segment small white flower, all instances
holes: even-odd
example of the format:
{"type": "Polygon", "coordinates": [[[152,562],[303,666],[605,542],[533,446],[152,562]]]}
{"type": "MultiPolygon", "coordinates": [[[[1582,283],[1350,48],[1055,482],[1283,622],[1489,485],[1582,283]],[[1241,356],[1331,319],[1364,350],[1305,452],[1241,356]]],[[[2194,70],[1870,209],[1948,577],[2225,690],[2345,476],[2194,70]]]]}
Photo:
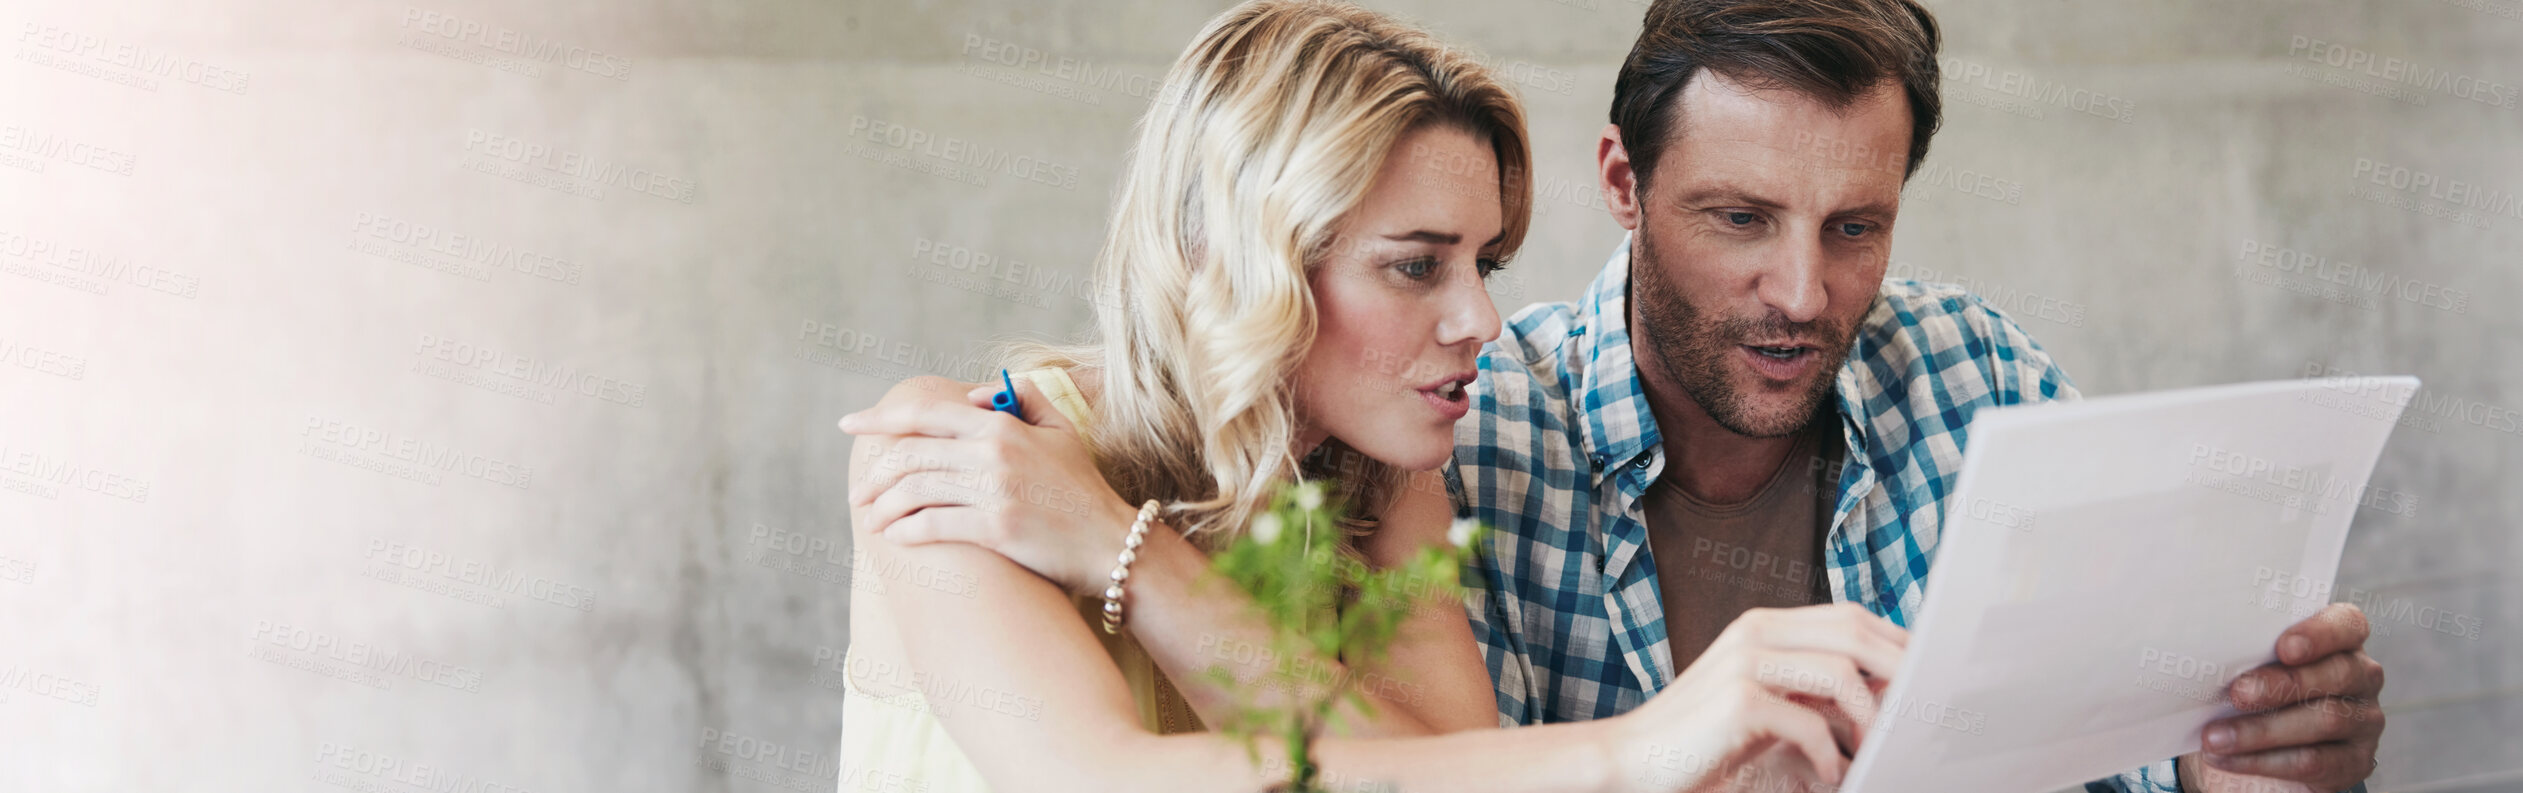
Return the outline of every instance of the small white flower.
{"type": "Polygon", "coordinates": [[[1448,542],[1457,547],[1467,547],[1471,542],[1478,525],[1473,519],[1465,517],[1457,517],[1452,521],[1447,532],[1448,542]]]}
{"type": "Polygon", "coordinates": [[[1275,542],[1282,532],[1282,520],[1274,513],[1264,513],[1255,518],[1251,527],[1251,533],[1254,539],[1263,544],[1271,544],[1275,542]]]}
{"type": "Polygon", "coordinates": [[[1321,508],[1325,500],[1324,487],[1318,482],[1307,482],[1298,485],[1295,494],[1295,503],[1300,509],[1311,512],[1321,508]]]}

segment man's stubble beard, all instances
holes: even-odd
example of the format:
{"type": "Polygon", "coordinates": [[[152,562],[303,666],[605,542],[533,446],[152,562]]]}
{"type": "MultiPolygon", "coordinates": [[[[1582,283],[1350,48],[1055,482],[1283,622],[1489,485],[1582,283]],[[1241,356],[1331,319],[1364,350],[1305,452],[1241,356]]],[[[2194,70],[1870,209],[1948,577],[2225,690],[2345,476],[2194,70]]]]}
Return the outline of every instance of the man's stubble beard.
{"type": "Polygon", "coordinates": [[[1832,394],[1839,369],[1849,353],[1852,340],[1848,329],[1834,327],[1828,317],[1795,324],[1772,312],[1759,320],[1710,317],[1667,281],[1643,222],[1635,235],[1630,267],[1631,295],[1641,327],[1632,332],[1651,341],[1653,356],[1637,356],[1640,367],[1655,366],[1667,380],[1681,387],[1721,428],[1746,437],[1769,438],[1789,435],[1810,424],[1825,399],[1832,394]],[[1782,415],[1754,416],[1750,398],[1727,377],[1727,361],[1746,339],[1795,338],[1818,347],[1813,354],[1824,364],[1817,369],[1810,387],[1793,408],[1782,415]]]}

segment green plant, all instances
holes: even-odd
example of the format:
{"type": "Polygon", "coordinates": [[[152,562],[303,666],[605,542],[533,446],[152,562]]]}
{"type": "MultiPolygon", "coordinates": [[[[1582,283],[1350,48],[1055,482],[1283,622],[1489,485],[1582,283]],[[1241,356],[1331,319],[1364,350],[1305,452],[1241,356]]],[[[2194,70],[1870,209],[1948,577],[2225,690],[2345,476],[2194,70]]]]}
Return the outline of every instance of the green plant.
{"type": "MultiPolygon", "coordinates": [[[[1427,546],[1403,564],[1380,570],[1343,551],[1338,519],[1344,506],[1331,502],[1321,482],[1305,482],[1282,487],[1245,533],[1212,558],[1212,569],[1249,597],[1272,630],[1270,657],[1281,659],[1325,659],[1343,662],[1343,668],[1381,658],[1402,623],[1418,608],[1460,603],[1459,569],[1478,547],[1485,528],[1464,518],[1450,525],[1446,543],[1427,546]]],[[[1261,682],[1295,682],[1288,689],[1302,693],[1283,704],[1259,704],[1248,683],[1239,684],[1231,672],[1213,667],[1211,677],[1239,692],[1239,705],[1216,728],[1243,741],[1257,763],[1261,738],[1272,735],[1286,744],[1292,791],[1319,791],[1311,747],[1344,703],[1371,715],[1370,699],[1358,689],[1358,674],[1345,671],[1310,687],[1305,680],[1261,682]]],[[[1303,678],[1311,664],[1298,663],[1273,674],[1303,678]]]]}

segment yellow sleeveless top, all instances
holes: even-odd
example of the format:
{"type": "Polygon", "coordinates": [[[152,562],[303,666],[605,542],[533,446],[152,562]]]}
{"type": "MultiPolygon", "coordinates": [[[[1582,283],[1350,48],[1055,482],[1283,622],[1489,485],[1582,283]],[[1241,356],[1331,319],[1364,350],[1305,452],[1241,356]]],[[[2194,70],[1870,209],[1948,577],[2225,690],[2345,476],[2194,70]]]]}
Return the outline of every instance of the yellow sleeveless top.
{"type": "MultiPolygon", "coordinates": [[[[986,793],[989,789],[976,768],[954,742],[917,691],[883,697],[857,688],[845,671],[857,665],[845,660],[843,727],[838,761],[841,790],[878,789],[925,790],[934,793],[986,793]]],[[[1075,597],[1076,609],[1123,675],[1138,708],[1140,725],[1156,735],[1195,732],[1205,729],[1182,695],[1166,680],[1146,651],[1126,630],[1118,636],[1101,631],[1102,603],[1099,594],[1075,597]]],[[[1022,372],[1083,435],[1095,417],[1079,390],[1064,370],[1046,369],[1022,372]]]]}

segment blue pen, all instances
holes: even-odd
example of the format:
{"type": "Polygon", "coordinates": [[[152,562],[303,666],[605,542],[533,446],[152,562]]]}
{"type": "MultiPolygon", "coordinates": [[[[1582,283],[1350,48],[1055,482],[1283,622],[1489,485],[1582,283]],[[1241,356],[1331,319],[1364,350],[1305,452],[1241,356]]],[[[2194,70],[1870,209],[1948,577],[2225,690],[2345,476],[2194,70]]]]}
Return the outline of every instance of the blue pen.
{"type": "Polygon", "coordinates": [[[1006,413],[1023,421],[1024,417],[1008,371],[1003,368],[1002,373],[1004,389],[993,396],[991,401],[992,409],[998,411],[1006,413]]]}

